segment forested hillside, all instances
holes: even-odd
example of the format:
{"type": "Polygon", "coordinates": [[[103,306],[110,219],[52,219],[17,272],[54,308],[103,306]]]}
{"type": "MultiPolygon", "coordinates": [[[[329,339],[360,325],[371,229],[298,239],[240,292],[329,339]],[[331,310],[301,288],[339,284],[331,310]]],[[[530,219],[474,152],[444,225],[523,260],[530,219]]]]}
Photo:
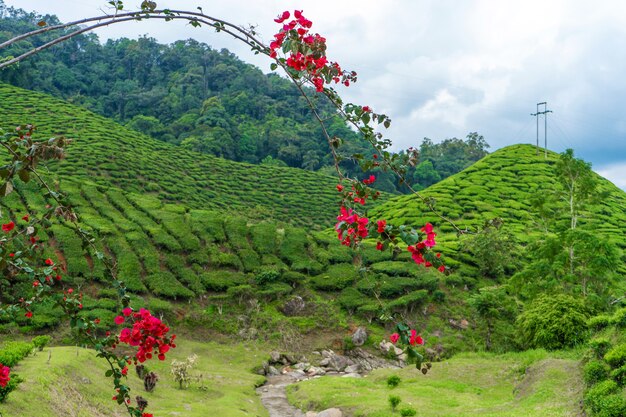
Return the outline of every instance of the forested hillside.
{"type": "MultiPolygon", "coordinates": [[[[334,174],[328,146],[320,127],[294,85],[276,74],[265,74],[259,68],[245,63],[225,49],[218,50],[189,38],[165,46],[149,36],[134,40],[123,38],[101,43],[95,34],[84,34],[76,37],[0,73],[0,80],[23,88],[45,92],[86,108],[151,137],[192,150],[242,162],[295,167],[334,174]]],[[[422,143],[423,163],[408,170],[407,180],[417,188],[424,188],[463,169],[487,154],[488,145],[480,135],[473,133],[465,140],[453,138],[437,144],[426,138],[422,143]]],[[[33,29],[42,19],[51,24],[59,22],[55,16],[42,16],[7,7],[0,1],[0,41],[33,29]]],[[[345,155],[370,153],[369,147],[338,118],[333,117],[334,111],[329,102],[320,95],[316,104],[329,122],[327,128],[330,135],[347,139],[347,144],[339,150],[345,155]]],[[[408,192],[392,174],[377,171],[377,188],[390,192],[408,192]]],[[[31,46],[39,46],[51,38],[44,33],[3,51],[1,56],[15,55],[31,46]]],[[[346,157],[341,166],[349,176],[364,177],[357,164],[346,157]]],[[[420,138],[414,137],[416,148],[420,138]]]]}

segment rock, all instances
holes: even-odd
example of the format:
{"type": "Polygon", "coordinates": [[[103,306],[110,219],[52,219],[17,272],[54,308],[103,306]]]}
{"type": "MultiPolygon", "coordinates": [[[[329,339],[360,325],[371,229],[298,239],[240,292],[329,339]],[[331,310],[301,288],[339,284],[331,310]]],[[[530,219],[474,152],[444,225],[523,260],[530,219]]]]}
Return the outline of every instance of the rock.
{"type": "Polygon", "coordinates": [[[298,361],[293,355],[287,354],[283,354],[283,363],[285,363],[287,365],[292,365],[297,363],[298,361]]]}
{"type": "Polygon", "coordinates": [[[310,367],[310,363],[306,363],[300,362],[293,365],[293,367],[294,369],[305,370],[309,367],[310,367]]]}
{"type": "Polygon", "coordinates": [[[273,376],[280,375],[280,372],[273,366],[268,366],[268,368],[266,372],[266,375],[273,376]]]}
{"type": "Polygon", "coordinates": [[[318,413],[316,417],[343,417],[343,413],[339,409],[335,408],[331,408],[318,413]]]}
{"type": "Polygon", "coordinates": [[[82,383],[85,384],[91,384],[91,380],[90,379],[86,377],[82,377],[81,380],[82,383]]]}
{"type": "Polygon", "coordinates": [[[308,411],[305,416],[306,417],[317,417],[318,413],[314,411],[308,411]]]}
{"type": "Polygon", "coordinates": [[[381,351],[381,352],[386,354],[390,352],[395,347],[391,342],[384,340],[380,342],[379,347],[381,351]]]}
{"type": "Polygon", "coordinates": [[[331,360],[330,358],[324,358],[319,362],[320,366],[324,366],[325,367],[329,365],[331,360]]]}
{"type": "Polygon", "coordinates": [[[280,353],[276,351],[272,351],[271,353],[270,351],[270,363],[274,364],[281,363],[281,355],[280,353]]]}
{"type": "Polygon", "coordinates": [[[353,378],[361,378],[362,376],[361,374],[357,373],[347,373],[343,375],[342,376],[342,377],[353,378]]]}
{"type": "Polygon", "coordinates": [[[359,373],[360,369],[361,371],[361,366],[358,364],[353,364],[355,365],[350,365],[345,368],[344,372],[349,373],[347,374],[354,373],[359,373]]]}
{"type": "Polygon", "coordinates": [[[352,336],[352,341],[355,346],[362,346],[366,341],[368,336],[367,333],[366,329],[363,327],[358,327],[352,336]]]}
{"type": "Polygon", "coordinates": [[[295,316],[301,312],[306,306],[306,304],[302,297],[296,296],[285,303],[282,308],[282,312],[287,316],[295,316]]]}
{"type": "Polygon", "coordinates": [[[340,355],[335,355],[328,359],[330,359],[329,365],[328,363],[327,368],[335,371],[342,372],[349,366],[355,364],[352,360],[344,356],[340,355]]]}
{"type": "Polygon", "coordinates": [[[306,371],[307,375],[311,377],[314,376],[318,376],[325,375],[326,373],[326,371],[320,367],[310,366],[306,371]]]}

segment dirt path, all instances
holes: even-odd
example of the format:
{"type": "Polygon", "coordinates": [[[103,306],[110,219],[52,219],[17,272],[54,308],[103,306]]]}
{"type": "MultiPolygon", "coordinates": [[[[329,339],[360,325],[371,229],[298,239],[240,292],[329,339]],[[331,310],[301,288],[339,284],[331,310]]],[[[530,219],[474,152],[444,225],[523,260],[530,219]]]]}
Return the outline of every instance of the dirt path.
{"type": "Polygon", "coordinates": [[[266,384],[256,389],[260,397],[262,403],[269,412],[270,417],[305,417],[305,414],[300,410],[288,403],[286,395],[286,387],[291,384],[297,382],[297,378],[291,375],[280,375],[276,376],[269,376],[266,384]]]}

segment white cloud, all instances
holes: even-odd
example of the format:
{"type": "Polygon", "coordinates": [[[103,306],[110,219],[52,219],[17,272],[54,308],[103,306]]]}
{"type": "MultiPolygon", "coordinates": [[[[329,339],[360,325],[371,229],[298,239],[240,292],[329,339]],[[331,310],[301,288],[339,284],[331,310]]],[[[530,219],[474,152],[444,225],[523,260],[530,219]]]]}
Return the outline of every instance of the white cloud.
{"type": "Polygon", "coordinates": [[[622,163],[618,164],[613,164],[599,168],[597,171],[598,174],[609,180],[618,187],[626,191],[626,163],[622,163]]]}

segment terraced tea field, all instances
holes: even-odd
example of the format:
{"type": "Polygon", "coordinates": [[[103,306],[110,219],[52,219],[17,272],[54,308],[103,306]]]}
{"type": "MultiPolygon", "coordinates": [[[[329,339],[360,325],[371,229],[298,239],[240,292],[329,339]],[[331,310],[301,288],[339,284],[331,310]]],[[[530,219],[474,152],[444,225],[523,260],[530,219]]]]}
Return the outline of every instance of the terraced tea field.
{"type": "Polygon", "coordinates": [[[7,130],[21,124],[34,124],[40,137],[64,135],[75,140],[63,162],[49,164],[50,171],[65,178],[87,180],[104,187],[114,186],[125,191],[152,195],[166,203],[181,203],[191,208],[219,210],[249,218],[270,218],[306,227],[322,228],[330,226],[336,217],[338,202],[335,188],[336,180],[331,177],[304,170],[239,163],[185,150],[127,129],[110,120],[52,97],[0,83],[0,98],[1,128],[7,130]]]}

